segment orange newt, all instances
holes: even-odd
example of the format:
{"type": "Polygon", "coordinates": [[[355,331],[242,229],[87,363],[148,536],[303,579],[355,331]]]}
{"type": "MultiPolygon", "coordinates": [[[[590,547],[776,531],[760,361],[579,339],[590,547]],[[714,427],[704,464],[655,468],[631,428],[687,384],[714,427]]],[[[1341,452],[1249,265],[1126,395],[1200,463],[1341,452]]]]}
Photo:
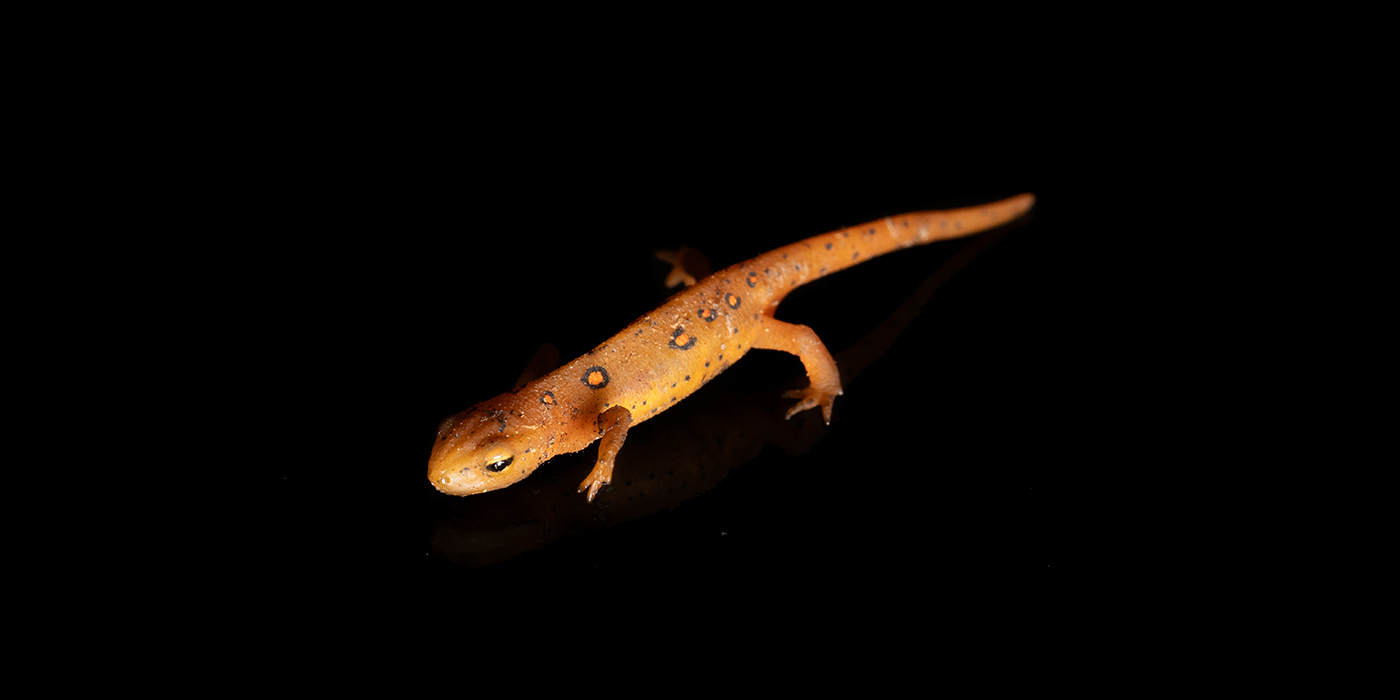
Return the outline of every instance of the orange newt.
{"type": "MultiPolygon", "coordinates": [[[[601,439],[596,465],[579,487],[590,502],[612,478],[615,459],[631,427],[646,420],[688,396],[754,348],[780,350],[798,356],[807,372],[810,386],[783,394],[799,400],[786,413],[786,418],[818,406],[829,425],[835,397],[842,393],[837,367],[826,347],[809,327],[777,320],[772,316],[781,300],[798,286],[891,251],[980,232],[1014,220],[1032,207],[1034,195],[1022,194],[1002,201],[963,209],[904,214],[812,237],[732,266],[699,280],[585,355],[521,387],[449,417],[439,424],[427,476],[437,489],[450,495],[470,495],[499,489],[520,481],[553,456],[579,451],[601,439]]],[[[672,281],[687,275],[672,273],[672,281]]],[[[684,255],[675,255],[678,267],[684,255]]]]}

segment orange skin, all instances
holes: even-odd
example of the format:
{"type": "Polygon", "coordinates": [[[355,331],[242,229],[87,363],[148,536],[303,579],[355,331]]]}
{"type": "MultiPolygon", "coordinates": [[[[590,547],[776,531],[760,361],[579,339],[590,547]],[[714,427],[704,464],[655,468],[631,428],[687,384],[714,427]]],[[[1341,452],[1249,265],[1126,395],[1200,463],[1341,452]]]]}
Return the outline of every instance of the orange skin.
{"type": "Polygon", "coordinates": [[[808,326],[786,323],[772,317],[779,303],[793,288],[882,254],[911,246],[973,234],[1014,220],[1032,207],[1035,196],[1025,193],[999,202],[961,209],[903,214],[809,238],[712,274],[677,294],[587,354],[515,390],[486,401],[445,419],[439,426],[427,476],[437,489],[450,495],[469,495],[495,490],[520,481],[553,456],[578,451],[601,439],[598,462],[579,488],[591,503],[601,487],[611,482],[614,460],[630,429],[684,399],[754,348],[781,350],[798,356],[808,373],[809,387],[784,394],[798,400],[786,417],[817,406],[829,424],[835,397],[842,393],[837,366],[825,346],[808,326]]]}

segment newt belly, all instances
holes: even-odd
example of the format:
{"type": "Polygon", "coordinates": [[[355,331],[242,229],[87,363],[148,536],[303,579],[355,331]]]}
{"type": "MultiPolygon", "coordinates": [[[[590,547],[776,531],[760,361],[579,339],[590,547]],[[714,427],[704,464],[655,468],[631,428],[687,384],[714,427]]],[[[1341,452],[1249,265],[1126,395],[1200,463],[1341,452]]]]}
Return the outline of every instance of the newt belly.
{"type": "Polygon", "coordinates": [[[797,400],[786,416],[817,407],[829,424],[835,397],[842,393],[837,366],[825,346],[809,327],[777,320],[772,316],[781,300],[796,287],[882,254],[911,246],[973,234],[1014,220],[1032,207],[1035,197],[1025,194],[979,207],[905,214],[831,232],[794,243],[704,277],[583,356],[515,390],[486,401],[447,418],[439,425],[427,476],[437,489],[451,495],[469,495],[495,490],[520,481],[553,456],[578,451],[601,439],[597,464],[579,488],[592,501],[601,487],[611,482],[614,461],[630,429],[685,398],[753,349],[775,349],[798,355],[807,373],[810,386],[785,394],[797,400]]]}

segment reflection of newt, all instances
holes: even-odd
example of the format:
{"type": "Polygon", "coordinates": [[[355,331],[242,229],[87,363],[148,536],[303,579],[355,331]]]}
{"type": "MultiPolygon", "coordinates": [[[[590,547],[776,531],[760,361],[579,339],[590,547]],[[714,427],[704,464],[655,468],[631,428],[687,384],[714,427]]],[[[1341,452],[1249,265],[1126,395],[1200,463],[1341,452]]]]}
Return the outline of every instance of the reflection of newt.
{"type": "Polygon", "coordinates": [[[429,465],[429,479],[438,490],[452,495],[469,495],[502,488],[522,479],[554,455],[579,451],[601,437],[597,464],[579,487],[591,502],[602,486],[611,482],[614,462],[631,426],[672,407],[752,349],[777,349],[797,355],[808,373],[809,386],[784,394],[799,401],[786,412],[787,417],[818,406],[829,423],[835,397],[842,393],[837,365],[817,335],[807,326],[784,323],[772,317],[777,305],[795,287],[893,250],[971,234],[1009,222],[1026,212],[1034,203],[1033,195],[1024,194],[991,204],[955,210],[905,214],[809,238],[714,273],[677,294],[587,354],[526,385],[447,418],[440,424],[429,465]]]}

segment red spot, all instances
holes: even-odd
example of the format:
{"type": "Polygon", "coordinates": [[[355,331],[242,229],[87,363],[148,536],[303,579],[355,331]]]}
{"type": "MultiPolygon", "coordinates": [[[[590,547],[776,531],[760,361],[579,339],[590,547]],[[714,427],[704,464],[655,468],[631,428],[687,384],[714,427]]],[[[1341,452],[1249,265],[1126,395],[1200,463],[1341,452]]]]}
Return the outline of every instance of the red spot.
{"type": "Polygon", "coordinates": [[[608,374],[605,369],[599,366],[594,366],[586,369],[581,381],[593,389],[598,389],[607,385],[610,380],[608,374]]]}
{"type": "Polygon", "coordinates": [[[696,338],[685,332],[683,328],[677,328],[674,332],[669,342],[669,346],[674,349],[685,350],[691,349],[696,343],[696,338]]]}

